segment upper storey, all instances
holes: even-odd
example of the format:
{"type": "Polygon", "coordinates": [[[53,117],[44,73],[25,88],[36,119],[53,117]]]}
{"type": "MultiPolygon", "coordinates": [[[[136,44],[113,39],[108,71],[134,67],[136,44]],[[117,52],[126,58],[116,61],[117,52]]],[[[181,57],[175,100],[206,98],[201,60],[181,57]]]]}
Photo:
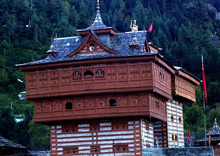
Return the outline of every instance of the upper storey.
{"type": "Polygon", "coordinates": [[[119,33],[104,24],[98,9],[96,17],[93,24],[89,27],[85,29],[78,30],[79,36],[60,38],[55,38],[47,52],[48,55],[45,59],[18,65],[22,71],[26,72],[26,98],[28,99],[49,98],[67,96],[79,96],[91,94],[96,94],[122,92],[147,92],[153,92],[168,99],[172,99],[172,95],[180,96],[192,101],[195,101],[195,84],[197,84],[197,80],[192,76],[186,73],[185,75],[179,78],[178,71],[166,61],[158,54],[158,48],[151,44],[149,44],[146,37],[148,31],[138,31],[136,23],[133,27],[133,31],[129,32],[119,33]]]}

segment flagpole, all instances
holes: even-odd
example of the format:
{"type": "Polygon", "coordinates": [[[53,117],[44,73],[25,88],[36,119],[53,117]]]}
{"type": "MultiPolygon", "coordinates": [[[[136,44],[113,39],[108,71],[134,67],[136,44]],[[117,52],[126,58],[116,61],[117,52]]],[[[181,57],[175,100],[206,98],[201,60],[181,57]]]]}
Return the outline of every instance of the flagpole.
{"type": "Polygon", "coordinates": [[[206,121],[205,108],[205,95],[203,90],[203,101],[204,115],[204,129],[205,143],[205,148],[206,146],[206,121]]]}
{"type": "Polygon", "coordinates": [[[208,98],[204,96],[207,96],[204,94],[208,94],[206,92],[206,86],[205,77],[204,68],[203,59],[203,55],[201,56],[202,62],[202,72],[203,82],[202,80],[203,84],[203,104],[204,118],[204,131],[205,135],[204,133],[205,141],[205,148],[206,146],[206,119],[205,110],[205,106],[206,98],[208,98]]]}

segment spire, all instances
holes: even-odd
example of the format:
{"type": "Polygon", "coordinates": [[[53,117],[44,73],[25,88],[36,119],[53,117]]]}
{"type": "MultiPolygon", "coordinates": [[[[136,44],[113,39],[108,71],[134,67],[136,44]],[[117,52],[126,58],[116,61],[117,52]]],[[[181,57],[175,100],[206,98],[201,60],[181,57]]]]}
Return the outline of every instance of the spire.
{"type": "Polygon", "coordinates": [[[93,23],[90,27],[87,28],[87,30],[91,29],[92,30],[107,29],[109,28],[103,23],[100,12],[100,7],[99,0],[97,0],[97,7],[96,7],[97,9],[97,13],[95,19],[93,23]]]}
{"type": "Polygon", "coordinates": [[[86,32],[88,32],[88,30],[92,30],[97,32],[96,33],[97,33],[101,34],[106,33],[113,35],[115,35],[116,31],[113,29],[111,28],[113,27],[108,27],[103,23],[100,12],[100,0],[95,0],[97,1],[96,10],[96,16],[94,21],[93,24],[92,24],[88,27],[84,29],[81,29],[77,30],[80,36],[83,36],[87,34],[86,32]],[[105,32],[98,32],[96,30],[102,30],[105,32]]]}
{"type": "Polygon", "coordinates": [[[97,13],[101,12],[100,11],[100,7],[99,0],[97,0],[97,13]]]}
{"type": "MultiPolygon", "coordinates": [[[[215,117],[215,121],[211,130],[211,135],[220,135],[220,128],[217,122],[217,120],[215,117]]],[[[208,135],[208,134],[207,133],[207,135],[208,135]]]]}
{"type": "Polygon", "coordinates": [[[57,54],[57,51],[56,51],[54,43],[57,39],[57,32],[56,35],[54,39],[51,38],[51,44],[50,48],[47,52],[47,54],[57,54]]]}

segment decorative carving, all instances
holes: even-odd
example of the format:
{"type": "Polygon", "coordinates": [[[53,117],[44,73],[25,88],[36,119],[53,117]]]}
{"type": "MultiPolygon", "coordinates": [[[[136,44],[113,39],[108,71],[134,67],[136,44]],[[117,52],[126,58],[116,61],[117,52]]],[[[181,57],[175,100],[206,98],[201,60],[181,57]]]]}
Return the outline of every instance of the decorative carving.
{"type": "Polygon", "coordinates": [[[52,108],[51,104],[44,104],[44,112],[47,111],[51,111],[52,109],[52,108]]]}
{"type": "Polygon", "coordinates": [[[139,104],[139,101],[137,96],[132,96],[134,97],[130,97],[130,104],[131,106],[135,106],[139,104]]]}
{"type": "Polygon", "coordinates": [[[75,104],[75,107],[72,109],[84,109],[84,103],[83,102],[85,101],[77,100],[75,104]]]}
{"type": "Polygon", "coordinates": [[[59,73],[54,71],[50,71],[50,85],[58,85],[59,83],[59,73]]]}
{"type": "Polygon", "coordinates": [[[93,99],[88,99],[87,102],[86,107],[89,108],[94,108],[95,107],[95,103],[93,99]]]}
{"type": "Polygon", "coordinates": [[[41,112],[42,110],[42,105],[39,101],[39,103],[35,103],[35,112],[41,112]]]}
{"type": "Polygon", "coordinates": [[[130,79],[139,79],[140,76],[139,71],[140,66],[130,66],[130,79]]]}
{"type": "Polygon", "coordinates": [[[151,67],[150,63],[149,65],[142,65],[141,68],[141,75],[142,73],[141,77],[144,78],[151,78],[152,76],[151,67]]]}
{"type": "Polygon", "coordinates": [[[48,73],[46,72],[41,72],[41,74],[40,72],[38,76],[39,78],[39,86],[44,86],[44,87],[48,85],[48,73]]]}
{"type": "Polygon", "coordinates": [[[34,73],[32,74],[33,73],[28,73],[27,76],[27,82],[26,83],[28,88],[32,88],[33,86],[33,88],[37,86],[37,81],[36,83],[37,76],[38,75],[34,73]]]}
{"type": "Polygon", "coordinates": [[[61,111],[63,107],[62,104],[64,103],[61,101],[55,101],[54,104],[54,108],[53,106],[54,111],[61,111]]]}
{"type": "Polygon", "coordinates": [[[70,84],[70,71],[68,70],[64,70],[62,71],[61,72],[61,76],[60,74],[61,78],[61,84],[70,84]]]}
{"type": "Polygon", "coordinates": [[[123,80],[127,80],[127,68],[128,70],[127,66],[119,66],[118,69],[118,80],[125,81],[123,80]]]}
{"type": "Polygon", "coordinates": [[[106,68],[107,74],[107,80],[111,81],[115,81],[116,79],[116,67],[108,67],[106,68]]]}
{"type": "Polygon", "coordinates": [[[141,105],[149,105],[149,102],[147,101],[149,101],[147,96],[143,96],[145,97],[142,97],[141,101],[141,105]]]}

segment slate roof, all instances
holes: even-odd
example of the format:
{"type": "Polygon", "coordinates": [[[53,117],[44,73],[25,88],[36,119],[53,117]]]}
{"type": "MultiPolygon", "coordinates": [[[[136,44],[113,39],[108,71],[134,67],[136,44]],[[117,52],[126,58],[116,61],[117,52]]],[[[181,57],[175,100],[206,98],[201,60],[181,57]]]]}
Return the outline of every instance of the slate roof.
{"type": "Polygon", "coordinates": [[[77,31],[86,31],[91,29],[92,30],[98,30],[109,29],[112,27],[108,27],[103,23],[100,13],[98,13],[97,12],[96,17],[92,25],[85,29],[81,29],[77,31]]]}
{"type": "MultiPolygon", "coordinates": [[[[211,130],[210,129],[211,135],[211,141],[219,141],[220,143],[220,128],[215,118],[215,121],[211,130]]],[[[206,133],[207,138],[205,138],[197,140],[197,142],[204,142],[205,140],[208,141],[209,133],[210,132],[206,133]]]]}
{"type": "Polygon", "coordinates": [[[27,148],[19,144],[13,142],[5,138],[0,135],[0,147],[5,147],[18,148],[26,149],[27,148]]]}
{"type": "MultiPolygon", "coordinates": [[[[211,136],[219,136],[219,140],[220,138],[220,128],[218,124],[216,118],[212,128],[210,132],[211,132],[211,136]]],[[[205,135],[210,135],[208,133],[205,135]]]]}
{"type": "Polygon", "coordinates": [[[79,60],[108,58],[115,57],[123,57],[138,56],[149,55],[153,55],[156,53],[152,53],[140,52],[143,48],[146,36],[146,31],[137,31],[139,32],[135,32],[135,34],[137,38],[138,43],[140,44],[140,48],[133,49],[128,46],[131,44],[134,37],[134,33],[132,32],[120,33],[116,33],[116,35],[115,36],[105,35],[100,36],[94,35],[102,44],[115,51],[119,53],[117,54],[104,53],[82,54],[78,54],[74,55],[71,57],[65,57],[69,54],[73,52],[82,44],[86,37],[77,36],[65,38],[59,38],[55,39],[53,43],[53,47],[57,53],[56,55],[48,55],[45,59],[37,61],[21,64],[15,65],[18,66],[34,65],[52,63],[58,62],[69,61],[79,60]]]}
{"type": "Polygon", "coordinates": [[[108,53],[108,52],[88,54],[76,54],[70,57],[65,57],[68,55],[72,53],[78,48],[80,47],[80,46],[86,38],[88,36],[77,36],[61,38],[56,38],[51,45],[48,51],[47,50],[48,55],[45,59],[37,61],[22,64],[18,64],[15,66],[20,66],[35,65],[51,63],[80,60],[93,59],[111,58],[118,57],[142,56],[145,55],[155,55],[155,53],[143,52],[141,52],[144,46],[147,31],[126,32],[122,33],[117,33],[113,36],[114,35],[106,34],[96,35],[94,31],[96,30],[111,29],[111,27],[107,27],[103,22],[100,13],[98,12],[95,19],[94,23],[89,27],[85,29],[77,30],[80,31],[91,31],[94,37],[101,43],[108,48],[118,53],[116,54],[108,53]],[[138,47],[129,47],[129,45],[135,45],[133,44],[137,45],[138,43],[138,47]],[[135,38],[135,42],[134,44],[134,40],[135,38]]]}

